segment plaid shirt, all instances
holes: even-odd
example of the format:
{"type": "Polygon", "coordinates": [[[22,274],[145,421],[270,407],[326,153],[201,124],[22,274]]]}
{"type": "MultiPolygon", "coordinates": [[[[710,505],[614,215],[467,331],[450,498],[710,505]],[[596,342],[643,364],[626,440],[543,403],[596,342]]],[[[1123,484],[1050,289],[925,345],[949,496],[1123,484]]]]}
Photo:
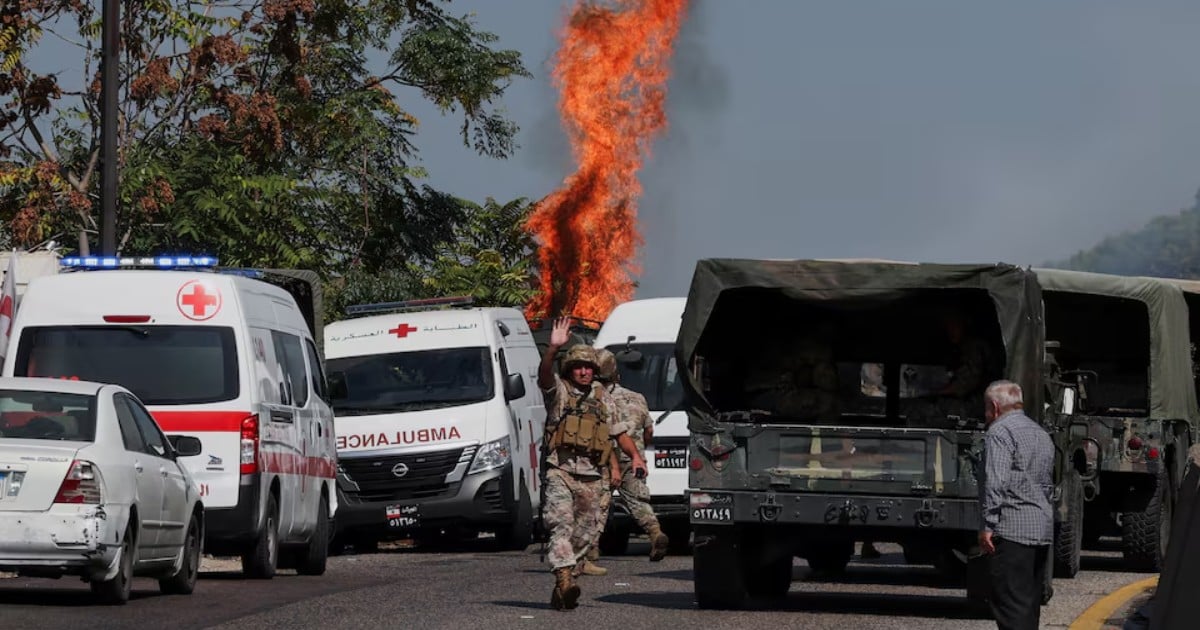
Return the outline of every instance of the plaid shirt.
{"type": "Polygon", "coordinates": [[[1052,505],[1054,449],[1051,439],[1045,430],[1020,410],[1014,410],[995,420],[988,428],[985,441],[984,476],[981,486],[981,504],[984,529],[992,531],[995,536],[1018,543],[1037,546],[1051,544],[1053,540],[1053,509],[1052,505]]]}

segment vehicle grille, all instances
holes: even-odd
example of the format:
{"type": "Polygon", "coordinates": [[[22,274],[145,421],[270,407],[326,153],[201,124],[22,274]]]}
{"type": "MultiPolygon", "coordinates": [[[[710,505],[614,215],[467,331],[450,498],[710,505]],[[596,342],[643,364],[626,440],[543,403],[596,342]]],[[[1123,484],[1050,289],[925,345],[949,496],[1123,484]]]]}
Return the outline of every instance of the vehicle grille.
{"type": "Polygon", "coordinates": [[[471,446],[465,448],[410,454],[394,455],[372,458],[342,458],[339,463],[345,473],[359,488],[358,492],[346,492],[364,502],[437,498],[451,494],[457,490],[457,483],[448,483],[446,477],[461,463],[470,463],[477,447],[471,446]],[[396,476],[392,470],[402,462],[409,470],[402,476],[396,476]]]}

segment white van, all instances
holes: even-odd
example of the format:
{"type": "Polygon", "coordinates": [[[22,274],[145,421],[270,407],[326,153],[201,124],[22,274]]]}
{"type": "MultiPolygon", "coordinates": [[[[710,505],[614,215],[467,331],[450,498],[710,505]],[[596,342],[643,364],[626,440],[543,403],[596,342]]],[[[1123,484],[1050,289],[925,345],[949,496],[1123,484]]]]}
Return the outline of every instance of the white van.
{"type": "MultiPolygon", "coordinates": [[[[685,490],[688,484],[688,455],[689,433],[686,414],[677,409],[682,396],[682,388],[674,351],[686,297],[632,300],[618,305],[604,321],[593,345],[617,354],[621,385],[645,395],[652,417],[656,423],[645,455],[649,470],[647,480],[653,508],[674,549],[686,549],[690,533],[685,490]],[[635,362],[626,361],[622,350],[635,350],[641,358],[635,362]]],[[[614,502],[610,520],[601,541],[602,551],[610,556],[625,553],[631,531],[638,526],[614,502]]]]}
{"type": "Polygon", "coordinates": [[[200,436],[204,448],[200,456],[182,458],[197,482],[205,507],[205,548],[210,554],[240,555],[246,574],[269,579],[278,567],[292,567],[305,574],[324,573],[331,520],[336,510],[334,429],[319,354],[308,324],[291,293],[265,281],[199,269],[189,259],[164,259],[165,265],[189,268],[111,270],[113,266],[155,264],[154,259],[63,258],[63,265],[110,270],[81,270],[32,280],[17,311],[3,371],[4,376],[33,376],[116,383],[134,392],[147,406],[165,433],[200,436]]]}
{"type": "Polygon", "coordinates": [[[539,356],[524,314],[512,308],[467,308],[470,298],[449,298],[357,307],[358,312],[391,312],[332,323],[325,327],[325,344],[337,433],[339,510],[337,519],[339,538],[367,547],[385,538],[433,536],[443,531],[493,531],[504,548],[523,548],[531,541],[534,517],[540,505],[539,453],[545,419],[545,405],[536,384],[539,356]]]}

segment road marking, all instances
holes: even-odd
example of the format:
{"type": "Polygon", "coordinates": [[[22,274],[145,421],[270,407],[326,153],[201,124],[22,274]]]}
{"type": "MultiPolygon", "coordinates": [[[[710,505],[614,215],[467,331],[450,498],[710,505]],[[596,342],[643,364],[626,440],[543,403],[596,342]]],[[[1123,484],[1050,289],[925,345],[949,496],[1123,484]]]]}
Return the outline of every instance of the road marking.
{"type": "Polygon", "coordinates": [[[1126,585],[1108,594],[1094,603],[1073,621],[1068,630],[1098,630],[1104,628],[1109,619],[1130,601],[1142,593],[1156,586],[1159,578],[1155,576],[1126,585]]]}

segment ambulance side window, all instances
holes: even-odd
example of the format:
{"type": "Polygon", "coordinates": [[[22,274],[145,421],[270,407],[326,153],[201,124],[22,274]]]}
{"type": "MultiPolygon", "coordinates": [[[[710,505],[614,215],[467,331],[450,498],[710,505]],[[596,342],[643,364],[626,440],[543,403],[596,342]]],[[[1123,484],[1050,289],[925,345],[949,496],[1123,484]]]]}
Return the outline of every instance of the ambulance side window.
{"type": "Polygon", "coordinates": [[[314,344],[310,339],[305,339],[306,357],[308,361],[309,372],[311,376],[313,389],[317,396],[323,400],[328,401],[329,399],[326,381],[326,377],[314,344]]]}
{"type": "Polygon", "coordinates": [[[305,360],[299,337],[278,331],[272,331],[271,334],[277,360],[283,371],[283,377],[290,393],[291,404],[297,407],[302,407],[306,405],[309,393],[309,384],[305,364],[305,360]]]}

